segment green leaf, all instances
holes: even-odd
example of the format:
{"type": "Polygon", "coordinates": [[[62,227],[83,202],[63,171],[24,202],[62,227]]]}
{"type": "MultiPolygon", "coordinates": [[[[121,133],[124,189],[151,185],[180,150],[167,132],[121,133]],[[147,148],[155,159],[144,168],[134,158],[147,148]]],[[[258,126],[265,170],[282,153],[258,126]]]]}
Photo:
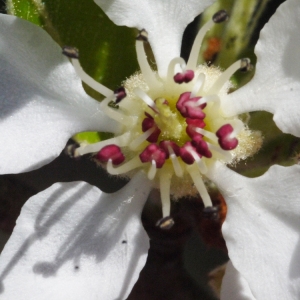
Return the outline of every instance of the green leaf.
{"type": "Polygon", "coordinates": [[[46,30],[52,37],[57,42],[62,46],[67,45],[73,46],[79,49],[80,53],[80,61],[86,72],[98,81],[112,89],[118,88],[123,80],[138,70],[135,49],[135,30],[130,28],[117,26],[111,22],[101,9],[91,0],[46,0],[42,1],[34,0],[8,0],[8,13],[13,14],[19,17],[30,21],[46,30]]]}
{"type": "Polygon", "coordinates": [[[82,132],[77,134],[72,138],[75,140],[75,141],[81,144],[82,143],[90,144],[98,142],[112,137],[114,135],[110,133],[91,132],[82,132]]]}
{"type": "MultiPolygon", "coordinates": [[[[91,0],[8,0],[7,4],[8,8],[8,13],[27,20],[45,29],[60,46],[73,46],[79,49],[80,55],[80,62],[83,68],[89,75],[109,88],[113,90],[120,86],[123,81],[134,73],[139,70],[135,50],[135,41],[136,31],[130,28],[117,26],[112,22],[108,18],[100,8],[91,0]]],[[[84,85],[87,93],[97,100],[101,100],[103,97],[92,89],[84,85]]],[[[88,141],[98,141],[96,137],[100,137],[99,133],[86,133],[84,138],[88,141]]],[[[76,136],[77,142],[82,139],[82,134],[76,136]]]]}

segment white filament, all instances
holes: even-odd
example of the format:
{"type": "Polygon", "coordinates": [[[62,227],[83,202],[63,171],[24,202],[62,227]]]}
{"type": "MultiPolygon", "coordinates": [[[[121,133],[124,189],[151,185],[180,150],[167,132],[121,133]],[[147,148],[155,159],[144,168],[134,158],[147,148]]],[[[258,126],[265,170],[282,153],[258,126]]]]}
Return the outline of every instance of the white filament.
{"type": "Polygon", "coordinates": [[[160,83],[157,79],[155,74],[151,68],[148,62],[144,47],[144,42],[142,41],[138,41],[137,39],[136,44],[136,50],[138,62],[142,73],[145,80],[150,89],[157,87],[157,85],[160,85],[160,83]]]}
{"type": "Polygon", "coordinates": [[[200,48],[202,44],[204,37],[206,34],[212,27],[215,24],[213,20],[210,20],[200,29],[195,39],[187,64],[187,69],[196,69],[200,48]]]}
{"type": "Polygon", "coordinates": [[[72,63],[77,74],[83,82],[84,82],[89,86],[98,92],[106,97],[108,97],[112,95],[113,93],[113,91],[109,89],[95,80],[86,73],[82,68],[80,64],[78,59],[72,59],[72,63]]]}
{"type": "Polygon", "coordinates": [[[184,59],[180,57],[175,57],[175,58],[171,60],[168,67],[168,71],[167,76],[169,84],[171,81],[172,83],[174,82],[173,78],[175,74],[181,72],[185,71],[186,67],[186,64],[184,59]],[[180,68],[178,66],[179,64],[180,68]]]}
{"type": "Polygon", "coordinates": [[[129,144],[130,149],[133,150],[134,150],[139,146],[155,131],[155,127],[153,127],[147,130],[147,131],[140,135],[129,144]]]}
{"type": "Polygon", "coordinates": [[[202,177],[197,168],[195,165],[195,164],[192,165],[187,167],[187,171],[188,171],[195,185],[195,186],[199,193],[200,197],[201,197],[205,207],[213,206],[212,203],[211,199],[203,182],[202,177]]]}
{"type": "Polygon", "coordinates": [[[135,94],[143,101],[154,110],[158,113],[158,110],[155,103],[143,90],[139,88],[135,88],[134,91],[135,94]]]}
{"type": "Polygon", "coordinates": [[[168,167],[166,170],[164,169],[161,170],[159,180],[160,178],[160,188],[162,207],[162,211],[163,217],[171,216],[170,215],[171,206],[170,195],[170,187],[172,175],[172,172],[169,172],[168,167]]]}
{"type": "Polygon", "coordinates": [[[211,93],[217,94],[225,84],[229,81],[231,77],[235,72],[241,68],[241,64],[242,60],[238,60],[225,70],[214,83],[211,87],[208,92],[208,94],[211,93]]]}
{"type": "Polygon", "coordinates": [[[214,133],[213,135],[213,133],[206,130],[202,128],[197,127],[193,129],[196,131],[196,132],[201,134],[214,142],[218,143],[216,142],[218,142],[218,139],[214,133]]]}
{"type": "Polygon", "coordinates": [[[195,82],[192,90],[191,95],[190,97],[192,98],[196,96],[200,91],[204,85],[205,79],[206,77],[204,73],[200,73],[197,78],[195,82]]]}
{"type": "Polygon", "coordinates": [[[214,102],[219,102],[220,100],[218,96],[216,95],[209,95],[211,96],[206,96],[201,98],[196,102],[195,103],[196,106],[199,106],[205,103],[214,102]]]}
{"type": "Polygon", "coordinates": [[[198,166],[198,168],[202,174],[205,174],[207,172],[207,168],[205,164],[201,158],[199,156],[197,152],[191,149],[188,150],[189,152],[193,157],[197,166],[198,166]]]}
{"type": "Polygon", "coordinates": [[[114,97],[115,96],[111,96],[105,99],[100,103],[100,107],[102,111],[106,113],[106,115],[118,122],[124,125],[129,125],[127,124],[135,123],[135,118],[124,114],[120,110],[114,109],[108,106],[109,103],[114,97]]]}
{"type": "Polygon", "coordinates": [[[213,145],[207,142],[209,149],[215,152],[214,155],[215,157],[215,155],[219,157],[221,159],[225,159],[223,160],[230,161],[232,158],[232,153],[230,151],[226,151],[224,150],[219,146],[213,145]]]}
{"type": "Polygon", "coordinates": [[[126,173],[136,168],[141,167],[142,167],[142,163],[140,160],[139,156],[137,156],[133,158],[133,159],[118,167],[113,167],[112,161],[110,158],[107,164],[107,172],[113,175],[117,175],[121,174],[126,173]]]}
{"type": "Polygon", "coordinates": [[[151,165],[147,175],[149,180],[153,180],[156,174],[157,168],[156,169],[156,164],[155,160],[152,160],[151,163],[151,165]]]}
{"type": "Polygon", "coordinates": [[[85,145],[78,147],[75,151],[75,156],[83,155],[85,154],[97,152],[101,150],[105,146],[113,144],[118,146],[121,147],[127,146],[130,140],[130,138],[131,134],[129,132],[125,132],[124,134],[113,138],[102,141],[96,143],[85,145]]]}

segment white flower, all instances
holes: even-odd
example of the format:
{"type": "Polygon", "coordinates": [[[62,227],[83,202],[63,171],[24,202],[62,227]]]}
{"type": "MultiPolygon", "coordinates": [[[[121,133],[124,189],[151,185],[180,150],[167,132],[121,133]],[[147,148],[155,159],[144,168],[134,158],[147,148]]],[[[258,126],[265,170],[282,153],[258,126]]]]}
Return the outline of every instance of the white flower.
{"type": "MultiPolygon", "coordinates": [[[[228,205],[228,213],[223,229],[231,261],[224,282],[223,299],[298,299],[300,294],[297,266],[299,255],[297,250],[300,206],[298,198],[300,192],[299,165],[287,168],[275,166],[259,178],[251,179],[236,174],[224,165],[251,155],[259,146],[260,141],[235,116],[246,111],[265,110],[273,113],[276,124],[282,131],[300,136],[300,124],[298,99],[300,88],[300,58],[296,50],[300,45],[297,22],[300,16],[299,0],[289,0],[283,4],[263,30],[256,51],[258,58],[256,74],[251,82],[236,92],[226,96],[228,78],[246,61],[236,63],[224,73],[203,67],[196,68],[197,55],[192,53],[187,65],[179,57],[180,44],[184,27],[212,1],[183,1],[136,0],[130,2],[123,0],[96,1],[116,24],[146,29],[158,66],[158,74],[151,71],[145,57],[142,41],[137,41],[137,53],[143,76],[137,75],[126,81],[127,97],[122,100],[118,111],[106,106],[110,100],[121,100],[120,94],[115,95],[109,90],[84,76],[77,61],[73,60],[74,66],[83,79],[107,97],[100,105],[85,95],[71,65],[59,55],[60,50],[44,32],[30,24],[9,16],[0,16],[1,92],[1,136],[3,143],[0,152],[5,159],[0,166],[3,173],[35,168],[55,157],[72,134],[85,129],[116,132],[116,137],[111,141],[77,149],[79,154],[99,151],[99,159],[106,162],[109,173],[121,174],[134,169],[139,170],[124,189],[109,196],[84,183],[57,184],[30,199],[24,207],[13,234],[2,254],[0,265],[3,294],[8,299],[29,299],[33,294],[38,299],[82,299],[88,294],[90,299],[103,299],[126,298],[144,263],[149,242],[138,218],[151,187],[160,185],[164,219],[160,226],[170,225],[170,193],[181,196],[172,179],[177,178],[183,195],[199,193],[208,209],[212,204],[202,179],[215,183],[221,191],[228,205]],[[163,146],[149,150],[146,141],[155,131],[157,126],[162,132],[160,139],[154,138],[153,144],[173,140],[182,148],[178,159],[175,146],[168,144],[163,152],[163,146]],[[197,132],[185,134],[179,126],[189,127],[191,120],[205,120],[206,127],[195,123],[190,129],[197,132]],[[246,296],[239,294],[235,284],[241,283],[248,288],[246,296]],[[125,156],[126,162],[114,168],[113,159],[121,159],[125,156]],[[142,132],[141,125],[146,118],[152,125],[142,132]],[[163,120],[172,115],[175,123],[171,127],[163,120]],[[254,139],[250,152],[242,145],[254,139]],[[197,188],[189,191],[187,187],[193,182],[197,188]],[[197,133],[205,138],[196,140],[197,133]],[[178,76],[173,81],[173,75],[178,72],[178,76]],[[190,139],[193,144],[185,144],[190,139]]],[[[193,53],[198,53],[201,37],[214,23],[210,21],[200,32],[193,53]]],[[[143,30],[140,39],[146,36],[143,30]]]]}

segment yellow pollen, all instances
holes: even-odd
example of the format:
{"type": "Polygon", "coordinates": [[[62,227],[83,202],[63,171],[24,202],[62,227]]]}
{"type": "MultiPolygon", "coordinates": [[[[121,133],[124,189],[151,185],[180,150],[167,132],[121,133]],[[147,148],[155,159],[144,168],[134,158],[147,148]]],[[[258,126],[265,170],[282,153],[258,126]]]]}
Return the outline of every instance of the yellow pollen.
{"type": "Polygon", "coordinates": [[[180,114],[174,106],[175,110],[171,109],[171,105],[172,101],[169,101],[163,98],[158,98],[154,101],[159,112],[154,117],[155,122],[161,131],[160,138],[159,136],[159,141],[164,140],[170,140],[183,145],[185,141],[189,139],[186,133],[186,123],[184,118],[180,114]]]}

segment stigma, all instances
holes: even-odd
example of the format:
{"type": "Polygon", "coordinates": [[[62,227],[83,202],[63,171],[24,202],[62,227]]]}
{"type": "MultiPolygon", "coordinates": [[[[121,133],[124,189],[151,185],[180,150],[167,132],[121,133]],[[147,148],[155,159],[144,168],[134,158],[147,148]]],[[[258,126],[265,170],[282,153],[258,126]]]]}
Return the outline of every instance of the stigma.
{"type": "Polygon", "coordinates": [[[225,11],[220,11],[214,15],[212,19],[204,25],[197,35],[187,63],[182,57],[177,57],[171,60],[165,77],[160,77],[158,73],[152,70],[147,60],[144,45],[147,41],[147,33],[145,29],[141,30],[136,39],[136,52],[141,71],[128,78],[119,89],[113,91],[102,85],[84,72],[80,65],[78,52],[75,48],[65,47],[62,52],[70,58],[77,73],[86,84],[106,97],[99,105],[101,110],[120,124],[119,132],[114,137],[94,144],[82,145],[74,151],[77,156],[91,153],[98,162],[112,175],[125,176],[131,177],[136,170],[142,169],[153,183],[153,187],[160,189],[162,208],[162,218],[156,223],[161,229],[170,229],[174,223],[170,214],[171,210],[171,199],[200,195],[206,210],[214,210],[208,189],[210,183],[206,175],[212,165],[218,161],[231,165],[254,154],[260,147],[262,141],[260,136],[251,132],[238,116],[227,118],[222,110],[222,100],[226,95],[231,87],[230,77],[238,70],[249,70],[251,66],[249,59],[242,59],[236,62],[223,72],[217,68],[204,65],[197,66],[199,52],[205,33],[217,23],[227,20],[228,16],[225,11]],[[249,144],[243,152],[243,145],[247,144],[247,139],[252,141],[253,147],[249,151],[249,144]]]}

